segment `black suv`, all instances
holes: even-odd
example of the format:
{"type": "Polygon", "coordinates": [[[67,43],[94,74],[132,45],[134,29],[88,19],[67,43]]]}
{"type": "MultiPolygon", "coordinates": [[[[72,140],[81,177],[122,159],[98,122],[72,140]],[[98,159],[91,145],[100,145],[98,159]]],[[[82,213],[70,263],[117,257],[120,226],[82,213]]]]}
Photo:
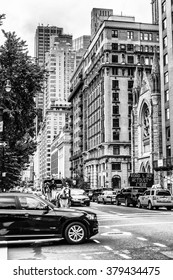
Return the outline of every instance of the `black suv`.
{"type": "Polygon", "coordinates": [[[148,188],[138,187],[128,187],[130,188],[125,188],[120,191],[116,196],[116,204],[119,205],[122,203],[125,203],[125,206],[130,206],[132,204],[134,206],[136,206],[137,205],[138,197],[144,193],[147,189],[148,188]]]}
{"type": "Polygon", "coordinates": [[[78,244],[83,242],[98,233],[98,223],[96,214],[92,212],[66,208],[56,208],[56,206],[49,202],[33,194],[17,193],[0,193],[0,241],[11,240],[47,239],[64,238],[70,244],[78,244]]]}

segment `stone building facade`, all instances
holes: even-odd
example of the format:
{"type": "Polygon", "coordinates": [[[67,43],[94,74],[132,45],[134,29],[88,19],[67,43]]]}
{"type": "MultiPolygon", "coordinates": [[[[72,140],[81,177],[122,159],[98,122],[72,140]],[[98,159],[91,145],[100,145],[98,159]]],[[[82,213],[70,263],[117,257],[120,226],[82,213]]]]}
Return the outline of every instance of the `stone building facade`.
{"type": "Polygon", "coordinates": [[[144,173],[154,173],[154,183],[160,183],[160,177],[157,171],[154,171],[153,164],[154,161],[160,159],[162,152],[162,136],[161,113],[161,102],[160,79],[160,73],[159,66],[158,55],[155,51],[151,75],[147,75],[144,67],[138,66],[136,69],[133,90],[133,98],[132,121],[131,129],[132,133],[131,147],[132,153],[132,172],[135,173],[141,172],[144,173]]]}

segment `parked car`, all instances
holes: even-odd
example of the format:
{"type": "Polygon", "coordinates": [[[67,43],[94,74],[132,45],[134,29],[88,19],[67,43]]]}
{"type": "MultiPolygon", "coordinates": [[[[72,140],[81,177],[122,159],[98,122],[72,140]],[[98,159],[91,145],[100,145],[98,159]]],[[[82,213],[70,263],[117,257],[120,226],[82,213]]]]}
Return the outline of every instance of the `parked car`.
{"type": "Polygon", "coordinates": [[[154,208],[157,209],[160,207],[166,207],[168,211],[169,210],[173,209],[173,197],[170,192],[169,190],[163,189],[155,189],[151,188],[150,190],[145,191],[143,195],[138,197],[138,207],[140,208],[144,206],[144,207],[148,207],[150,210],[154,208]]]}
{"type": "Polygon", "coordinates": [[[137,205],[138,197],[144,193],[147,189],[148,188],[138,187],[131,187],[122,189],[121,190],[116,196],[116,204],[119,205],[122,203],[125,203],[125,206],[130,206],[132,204],[134,206],[136,206],[137,205]]]}
{"type": "Polygon", "coordinates": [[[92,199],[90,199],[94,202],[98,202],[97,201],[98,196],[102,193],[103,189],[94,189],[93,192],[92,199]]]}
{"type": "Polygon", "coordinates": [[[90,201],[89,197],[88,197],[83,189],[71,188],[71,206],[90,206],[90,201]]]}
{"type": "Polygon", "coordinates": [[[68,208],[56,208],[54,205],[38,196],[32,194],[18,193],[0,193],[0,241],[15,240],[46,239],[64,238],[70,244],[78,244],[83,242],[98,233],[98,226],[97,215],[90,211],[85,211],[68,208]]]}
{"type": "Polygon", "coordinates": [[[116,196],[117,192],[112,190],[104,190],[106,191],[102,191],[102,192],[99,196],[98,194],[97,203],[104,203],[102,204],[110,203],[112,204],[116,202],[116,196]]]}

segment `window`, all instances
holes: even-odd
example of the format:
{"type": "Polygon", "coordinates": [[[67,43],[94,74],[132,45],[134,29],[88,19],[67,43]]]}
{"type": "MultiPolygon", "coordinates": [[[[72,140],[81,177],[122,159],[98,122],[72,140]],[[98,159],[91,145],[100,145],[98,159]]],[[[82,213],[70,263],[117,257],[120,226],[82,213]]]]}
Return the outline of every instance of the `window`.
{"type": "Polygon", "coordinates": [[[162,4],[162,13],[165,13],[166,11],[166,2],[165,0],[162,4]]]}
{"type": "Polygon", "coordinates": [[[133,106],[128,106],[128,115],[131,115],[132,107],[133,106]]]}
{"type": "Polygon", "coordinates": [[[166,48],[167,46],[167,37],[166,35],[163,39],[163,48],[166,48]]]}
{"type": "Polygon", "coordinates": [[[129,118],[128,121],[128,126],[130,129],[131,125],[131,118],[129,118]]]}
{"type": "Polygon", "coordinates": [[[132,31],[127,31],[127,38],[129,39],[133,39],[134,37],[134,32],[132,31]]]}
{"type": "Polygon", "coordinates": [[[114,118],[113,121],[113,128],[115,128],[119,127],[119,118],[114,118]]]}
{"type": "Polygon", "coordinates": [[[128,76],[134,76],[134,69],[132,68],[128,68],[128,76]]]}
{"type": "Polygon", "coordinates": [[[168,64],[168,54],[166,53],[163,57],[164,66],[168,64]]]}
{"type": "Polygon", "coordinates": [[[112,55],[112,62],[114,63],[118,63],[118,55],[112,55]]]}
{"type": "Polygon", "coordinates": [[[165,102],[169,101],[169,91],[168,88],[165,92],[165,102]]]}
{"type": "Polygon", "coordinates": [[[118,38],[118,30],[112,30],[112,37],[114,38],[118,38]]]}
{"type": "Polygon", "coordinates": [[[117,80],[112,80],[112,89],[118,89],[119,87],[119,81],[117,80]]]}
{"type": "Polygon", "coordinates": [[[132,102],[133,100],[133,94],[130,92],[128,92],[128,102],[132,102]]]}
{"type": "Polygon", "coordinates": [[[144,33],[144,40],[147,41],[149,40],[149,34],[148,33],[144,33]]]}
{"type": "Polygon", "coordinates": [[[143,40],[143,33],[141,31],[140,35],[140,39],[143,40]]]}
{"type": "Polygon", "coordinates": [[[113,115],[115,115],[119,114],[119,106],[113,106],[113,115]]]}
{"type": "Polygon", "coordinates": [[[167,146],[166,147],[166,155],[167,157],[171,157],[171,146],[169,145],[167,146]]]}
{"type": "Polygon", "coordinates": [[[0,209],[16,209],[15,197],[14,199],[14,197],[0,197],[0,209]]]}
{"type": "Polygon", "coordinates": [[[153,39],[153,34],[151,33],[149,33],[149,41],[152,41],[153,39]]]}
{"type": "Polygon", "coordinates": [[[114,144],[113,149],[113,155],[119,155],[120,153],[120,147],[119,146],[115,146],[114,144]]]}
{"type": "Polygon", "coordinates": [[[121,170],[121,163],[112,163],[112,171],[121,170]]]}
{"type": "Polygon", "coordinates": [[[119,140],[119,131],[113,131],[113,141],[119,140]]]}
{"type": "Polygon", "coordinates": [[[133,44],[127,44],[127,51],[133,51],[134,49],[133,44]]]}
{"type": "Polygon", "coordinates": [[[170,118],[170,114],[169,109],[168,107],[165,111],[165,116],[166,120],[169,120],[170,118]]]}
{"type": "Polygon", "coordinates": [[[149,65],[149,57],[145,57],[145,65],[149,65]]]}
{"type": "Polygon", "coordinates": [[[162,22],[162,28],[164,31],[167,27],[166,17],[162,22]]]}
{"type": "Polygon", "coordinates": [[[167,127],[166,130],[166,140],[169,141],[170,139],[170,127],[167,127]]]}
{"type": "Polygon", "coordinates": [[[164,73],[164,84],[165,84],[169,82],[168,71],[164,73]]]}
{"type": "Polygon", "coordinates": [[[19,199],[22,209],[29,209],[33,210],[37,209],[38,210],[45,209],[45,205],[46,206],[44,203],[37,199],[30,197],[21,197],[23,196],[19,197],[19,199]]]}
{"type": "Polygon", "coordinates": [[[112,43],[112,50],[118,50],[118,43],[112,43]]]}
{"type": "Polygon", "coordinates": [[[127,61],[129,64],[133,64],[134,62],[134,57],[132,56],[127,56],[127,61]]]}
{"type": "Polygon", "coordinates": [[[133,81],[128,81],[128,89],[132,89],[133,87],[133,81]]]}
{"type": "Polygon", "coordinates": [[[112,97],[112,101],[114,102],[119,101],[119,93],[117,92],[113,92],[112,97]]]}
{"type": "Polygon", "coordinates": [[[118,75],[118,68],[114,67],[112,69],[112,75],[118,75]]]}

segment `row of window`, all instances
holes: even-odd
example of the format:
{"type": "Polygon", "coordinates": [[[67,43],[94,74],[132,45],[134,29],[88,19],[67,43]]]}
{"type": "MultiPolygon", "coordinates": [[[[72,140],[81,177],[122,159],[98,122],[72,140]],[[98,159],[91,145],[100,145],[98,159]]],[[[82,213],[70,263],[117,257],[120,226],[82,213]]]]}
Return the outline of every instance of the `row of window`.
{"type": "MultiPolygon", "coordinates": [[[[140,32],[140,39],[144,41],[153,41],[153,33],[144,32],[140,32]]],[[[133,40],[134,38],[134,31],[127,31],[127,39],[129,39],[133,40]]],[[[119,31],[117,30],[112,30],[112,38],[118,38],[119,36],[119,31]]],[[[159,41],[159,34],[157,34],[156,40],[159,41]]]]}
{"type": "MultiPolygon", "coordinates": [[[[112,88],[113,90],[118,89],[119,89],[119,80],[112,80],[112,88]]],[[[133,81],[129,80],[131,81],[128,81],[128,89],[132,89],[133,87],[133,81]]]]}

